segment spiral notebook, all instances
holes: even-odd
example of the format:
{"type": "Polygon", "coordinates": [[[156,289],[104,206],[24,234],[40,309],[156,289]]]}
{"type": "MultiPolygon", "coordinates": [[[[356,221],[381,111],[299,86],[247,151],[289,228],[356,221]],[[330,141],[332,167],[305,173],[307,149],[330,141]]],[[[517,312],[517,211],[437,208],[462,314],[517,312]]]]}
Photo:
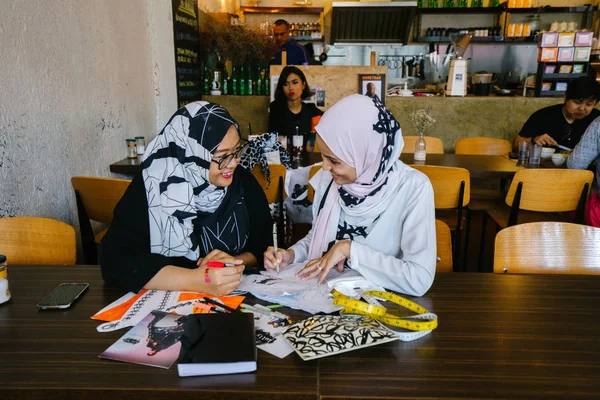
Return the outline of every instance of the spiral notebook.
{"type": "Polygon", "coordinates": [[[364,316],[348,315],[337,316],[323,315],[316,315],[293,325],[284,332],[284,337],[300,357],[305,361],[337,354],[398,340],[398,336],[391,330],[364,316]]]}

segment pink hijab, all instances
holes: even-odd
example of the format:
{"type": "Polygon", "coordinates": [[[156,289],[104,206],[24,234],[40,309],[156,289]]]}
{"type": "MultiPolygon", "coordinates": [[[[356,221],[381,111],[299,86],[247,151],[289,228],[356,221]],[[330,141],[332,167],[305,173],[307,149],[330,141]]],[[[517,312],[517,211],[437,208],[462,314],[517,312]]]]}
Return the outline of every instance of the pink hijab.
{"type": "Polygon", "coordinates": [[[309,259],[320,258],[336,239],[339,223],[354,228],[359,227],[368,232],[370,227],[393,201],[394,194],[403,180],[405,166],[398,159],[403,147],[403,141],[399,124],[390,112],[383,106],[379,100],[356,94],[342,99],[325,113],[316,127],[316,131],[335,155],[347,164],[356,169],[357,179],[352,183],[340,186],[333,182],[327,193],[324,204],[314,223],[313,234],[309,250],[309,259]]]}

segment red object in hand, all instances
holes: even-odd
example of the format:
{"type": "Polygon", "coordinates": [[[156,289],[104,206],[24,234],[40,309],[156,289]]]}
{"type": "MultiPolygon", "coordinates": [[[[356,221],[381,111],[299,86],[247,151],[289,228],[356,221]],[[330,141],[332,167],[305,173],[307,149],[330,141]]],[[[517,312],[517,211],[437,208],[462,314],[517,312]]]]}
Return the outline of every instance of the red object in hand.
{"type": "Polygon", "coordinates": [[[215,261],[210,261],[205,265],[208,267],[215,268],[219,268],[235,266],[235,264],[226,263],[215,261]]]}

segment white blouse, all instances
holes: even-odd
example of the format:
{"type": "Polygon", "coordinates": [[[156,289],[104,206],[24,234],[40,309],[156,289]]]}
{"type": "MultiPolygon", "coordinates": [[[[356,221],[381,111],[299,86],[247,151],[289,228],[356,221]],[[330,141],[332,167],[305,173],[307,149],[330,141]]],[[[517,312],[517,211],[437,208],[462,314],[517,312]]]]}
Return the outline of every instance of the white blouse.
{"type": "MultiPolygon", "coordinates": [[[[397,188],[395,205],[384,210],[371,229],[366,238],[360,237],[352,241],[349,261],[349,266],[374,283],[391,290],[410,295],[423,296],[432,285],[436,268],[436,241],[434,195],[430,181],[424,174],[403,164],[404,170],[404,180],[397,188]]],[[[332,178],[329,172],[322,170],[311,182],[315,189],[313,205],[313,226],[314,226],[320,202],[332,178]]],[[[296,263],[307,261],[312,234],[312,229],[307,235],[290,248],[294,250],[296,263]]],[[[341,220],[344,214],[342,210],[341,220]]]]}

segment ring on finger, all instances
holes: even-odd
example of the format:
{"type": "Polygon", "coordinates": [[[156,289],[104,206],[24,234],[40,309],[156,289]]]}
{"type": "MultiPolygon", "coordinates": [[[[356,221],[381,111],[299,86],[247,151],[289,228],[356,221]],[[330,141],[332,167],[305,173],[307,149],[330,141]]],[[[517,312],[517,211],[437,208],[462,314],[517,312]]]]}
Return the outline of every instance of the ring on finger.
{"type": "Polygon", "coordinates": [[[322,269],[321,265],[317,265],[317,269],[320,271],[322,271],[322,269]]]}

